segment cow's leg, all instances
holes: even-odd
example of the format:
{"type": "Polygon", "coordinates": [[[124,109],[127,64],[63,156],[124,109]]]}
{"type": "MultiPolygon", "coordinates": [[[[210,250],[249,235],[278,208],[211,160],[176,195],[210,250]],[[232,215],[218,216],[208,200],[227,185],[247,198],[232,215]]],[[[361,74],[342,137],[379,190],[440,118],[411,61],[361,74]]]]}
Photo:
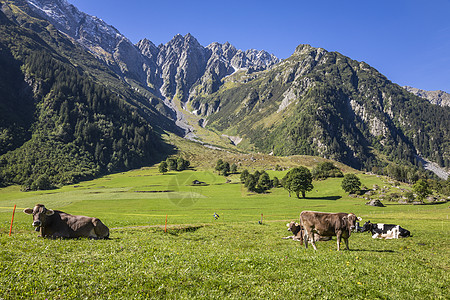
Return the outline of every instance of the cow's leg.
{"type": "Polygon", "coordinates": [[[337,236],[337,251],[340,251],[341,235],[341,234],[338,233],[337,236]]]}
{"type": "Polygon", "coordinates": [[[317,250],[314,240],[311,240],[311,243],[315,251],[316,250],[317,250]]]}
{"type": "Polygon", "coordinates": [[[348,238],[344,238],[344,240],[346,247],[347,250],[350,250],[348,244],[348,238]]]}
{"type": "Polygon", "coordinates": [[[315,251],[316,250],[317,250],[314,239],[314,232],[311,232],[310,239],[312,245],[315,251]]]}

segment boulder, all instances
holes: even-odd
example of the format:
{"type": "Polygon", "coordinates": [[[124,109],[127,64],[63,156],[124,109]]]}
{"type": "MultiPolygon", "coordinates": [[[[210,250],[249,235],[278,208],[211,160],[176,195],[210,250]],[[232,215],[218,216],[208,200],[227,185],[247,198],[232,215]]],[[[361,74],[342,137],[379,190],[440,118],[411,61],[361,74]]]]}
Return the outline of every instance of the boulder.
{"type": "Polygon", "coordinates": [[[383,205],[381,201],[377,199],[373,199],[366,203],[366,205],[374,206],[379,207],[385,207],[385,205],[383,205]]]}

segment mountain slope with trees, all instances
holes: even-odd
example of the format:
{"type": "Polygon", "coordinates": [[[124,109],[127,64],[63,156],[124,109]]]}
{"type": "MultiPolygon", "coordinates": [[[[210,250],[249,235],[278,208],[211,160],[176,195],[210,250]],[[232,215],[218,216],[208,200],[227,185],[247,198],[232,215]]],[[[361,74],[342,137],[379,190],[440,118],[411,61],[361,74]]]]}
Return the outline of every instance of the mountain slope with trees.
{"type": "Polygon", "coordinates": [[[1,116],[0,131],[0,184],[21,184],[28,188],[43,188],[58,184],[67,184],[108,172],[130,169],[155,162],[171,149],[161,141],[160,135],[151,124],[171,128],[176,127],[143,97],[127,87],[93,57],[56,30],[48,22],[27,15],[16,6],[6,5],[1,8],[8,14],[14,14],[15,18],[9,18],[0,10],[0,64],[2,68],[0,84],[0,112],[1,116]],[[27,21],[19,24],[15,21],[20,18],[27,21]]]}
{"type": "Polygon", "coordinates": [[[372,170],[391,162],[419,166],[417,155],[422,156],[446,168],[450,167],[450,108],[434,106],[423,99],[409,93],[363,62],[355,61],[338,53],[300,44],[292,56],[269,70],[257,73],[241,72],[227,78],[220,90],[216,93],[195,99],[192,103],[193,108],[206,119],[207,127],[227,134],[244,138],[243,146],[267,153],[271,152],[277,155],[305,154],[322,156],[346,163],[356,168],[372,170]]]}
{"type": "Polygon", "coordinates": [[[212,135],[227,137],[242,149],[282,155],[306,154],[330,158],[356,168],[376,171],[384,167],[399,180],[411,182],[417,180],[416,168],[426,159],[448,169],[450,165],[450,107],[439,107],[409,93],[363,62],[355,61],[338,53],[301,44],[291,57],[282,61],[264,51],[251,50],[241,51],[228,44],[213,43],[204,48],[192,35],[176,35],[169,43],[157,46],[145,39],[134,45],[114,28],[101,20],[81,12],[64,0],[0,0],[0,184],[19,183],[28,188],[40,188],[73,182],[101,174],[134,168],[164,159],[172,149],[161,141],[160,133],[170,131],[182,135],[186,132],[174,123],[181,111],[191,110],[187,125],[206,131],[212,135]]]}

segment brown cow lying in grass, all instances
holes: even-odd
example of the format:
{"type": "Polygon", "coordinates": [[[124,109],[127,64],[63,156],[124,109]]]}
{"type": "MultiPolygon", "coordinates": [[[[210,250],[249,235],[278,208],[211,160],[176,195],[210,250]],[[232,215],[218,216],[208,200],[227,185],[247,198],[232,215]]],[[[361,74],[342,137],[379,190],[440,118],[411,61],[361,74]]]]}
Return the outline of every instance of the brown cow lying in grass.
{"type": "Polygon", "coordinates": [[[78,238],[83,237],[97,239],[109,239],[109,229],[97,218],[82,216],[71,215],[61,211],[48,209],[43,204],[37,204],[33,209],[29,208],[25,209],[24,213],[33,215],[33,221],[32,225],[38,230],[40,231],[40,236],[51,238],[78,238]]]}

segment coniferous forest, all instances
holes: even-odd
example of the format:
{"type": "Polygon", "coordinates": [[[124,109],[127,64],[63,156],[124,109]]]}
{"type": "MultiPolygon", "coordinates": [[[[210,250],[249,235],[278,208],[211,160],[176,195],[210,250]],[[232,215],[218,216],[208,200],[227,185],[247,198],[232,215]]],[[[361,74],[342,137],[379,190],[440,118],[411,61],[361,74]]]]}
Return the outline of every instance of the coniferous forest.
{"type": "MultiPolygon", "coordinates": [[[[0,26],[0,65],[2,69],[0,81],[0,184],[21,184],[26,189],[41,189],[50,188],[55,185],[71,183],[90,178],[109,172],[114,172],[142,166],[153,162],[169,149],[162,141],[149,122],[150,116],[124,96],[92,78],[86,69],[75,65],[66,58],[53,51],[52,47],[36,34],[11,22],[0,12],[2,22],[0,26]]],[[[50,33],[61,39],[55,43],[67,42],[56,32],[50,33]]]]}

